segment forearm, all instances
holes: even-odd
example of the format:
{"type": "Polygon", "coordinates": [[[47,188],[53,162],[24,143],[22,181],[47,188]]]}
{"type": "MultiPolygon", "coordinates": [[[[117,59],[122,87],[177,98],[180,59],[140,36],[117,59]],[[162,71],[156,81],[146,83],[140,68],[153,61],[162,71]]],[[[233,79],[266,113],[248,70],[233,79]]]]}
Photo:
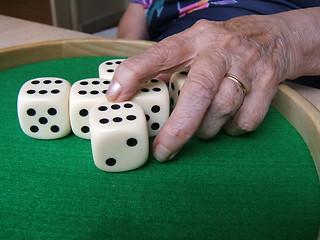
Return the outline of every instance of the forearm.
{"type": "Polygon", "coordinates": [[[236,33],[245,41],[251,43],[252,47],[260,46],[264,53],[261,54],[267,55],[274,62],[274,67],[280,69],[278,77],[281,82],[287,79],[294,79],[301,76],[312,75],[320,75],[320,7],[299,10],[295,10],[272,15],[255,15],[243,16],[231,19],[224,23],[224,27],[232,33],[236,33]]]}
{"type": "Polygon", "coordinates": [[[310,8],[306,9],[298,10],[277,14],[286,23],[288,27],[284,27],[284,33],[287,38],[289,45],[291,49],[290,53],[291,53],[289,61],[292,60],[289,64],[290,73],[287,78],[289,79],[293,79],[300,76],[307,75],[320,75],[320,6],[315,8],[310,8]]]}
{"type": "Polygon", "coordinates": [[[119,24],[118,29],[117,36],[118,38],[133,39],[141,39],[147,40],[148,38],[147,23],[145,15],[143,6],[141,4],[135,3],[130,3],[119,24]]]}

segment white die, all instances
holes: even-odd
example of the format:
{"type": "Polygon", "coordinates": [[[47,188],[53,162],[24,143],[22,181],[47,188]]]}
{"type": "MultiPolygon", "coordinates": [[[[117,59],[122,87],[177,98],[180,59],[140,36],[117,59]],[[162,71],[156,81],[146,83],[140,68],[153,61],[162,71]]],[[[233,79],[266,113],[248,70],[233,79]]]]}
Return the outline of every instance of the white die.
{"type": "Polygon", "coordinates": [[[103,78],[106,79],[111,80],[117,67],[126,59],[112,59],[114,60],[109,60],[104,62],[100,64],[98,69],[99,73],[99,78],[103,78]]]}
{"type": "Polygon", "coordinates": [[[143,109],[145,113],[148,124],[148,128],[149,136],[152,137],[156,135],[169,117],[170,110],[169,99],[169,94],[168,89],[166,85],[162,80],[152,79],[141,86],[141,87],[137,94],[132,97],[131,101],[138,103],[143,109]]]}
{"type": "Polygon", "coordinates": [[[19,92],[17,105],[19,122],[22,130],[28,136],[39,139],[56,139],[61,138],[69,134],[71,129],[70,126],[68,104],[70,88],[71,86],[69,82],[61,78],[49,77],[44,77],[42,78],[38,78],[27,81],[21,88],[19,92]]]}
{"type": "Polygon", "coordinates": [[[79,137],[86,139],[90,139],[89,113],[92,107],[97,104],[102,103],[107,101],[106,92],[109,86],[110,82],[109,80],[98,78],[89,78],[87,79],[83,79],[76,82],[72,85],[70,93],[69,107],[71,128],[74,134],[79,137]]]}
{"type": "Polygon", "coordinates": [[[109,172],[119,172],[132,170],[140,167],[148,160],[149,146],[147,128],[147,126],[144,113],[141,107],[136,103],[127,101],[128,102],[114,103],[106,102],[93,107],[90,112],[91,142],[93,157],[95,165],[100,169],[109,172]]]}
{"type": "Polygon", "coordinates": [[[174,109],[175,105],[176,106],[178,99],[179,98],[181,89],[184,84],[188,74],[188,71],[179,71],[181,72],[177,72],[172,75],[169,83],[169,87],[170,103],[171,109],[174,109]]]}

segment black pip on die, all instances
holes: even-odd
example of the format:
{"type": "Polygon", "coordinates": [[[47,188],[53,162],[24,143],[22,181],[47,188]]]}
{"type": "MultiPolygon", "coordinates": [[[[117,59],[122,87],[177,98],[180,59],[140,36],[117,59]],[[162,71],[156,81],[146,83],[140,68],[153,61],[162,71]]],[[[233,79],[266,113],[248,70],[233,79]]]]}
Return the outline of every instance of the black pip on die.
{"type": "Polygon", "coordinates": [[[38,78],[27,81],[21,88],[19,92],[17,105],[19,122],[22,130],[28,136],[39,139],[56,139],[61,138],[69,134],[71,130],[69,119],[69,111],[68,107],[70,87],[71,87],[70,83],[64,79],[51,77],[47,77],[43,78],[38,78]]]}
{"type": "Polygon", "coordinates": [[[140,167],[147,161],[148,157],[149,147],[147,127],[145,116],[141,107],[137,103],[126,101],[128,102],[114,103],[106,102],[102,104],[99,104],[92,108],[89,117],[91,129],[91,143],[94,162],[99,169],[109,172],[119,172],[132,170],[140,167]]]}
{"type": "Polygon", "coordinates": [[[99,73],[99,78],[103,78],[106,79],[111,80],[117,67],[126,59],[112,59],[114,60],[110,60],[103,62],[100,64],[98,69],[99,73]]]}
{"type": "Polygon", "coordinates": [[[80,80],[74,83],[71,88],[70,95],[69,105],[70,113],[70,120],[71,126],[73,133],[79,137],[86,139],[90,139],[89,113],[91,108],[95,105],[103,102],[107,101],[106,92],[109,86],[110,82],[109,80],[98,78],[90,78],[86,79],[80,80]]]}
{"type": "Polygon", "coordinates": [[[162,80],[152,79],[142,85],[140,89],[130,100],[140,105],[144,111],[148,125],[148,131],[150,138],[156,135],[169,117],[170,110],[169,101],[169,94],[168,89],[166,85],[162,80]]]}
{"type": "Polygon", "coordinates": [[[179,98],[181,89],[184,84],[187,77],[188,73],[187,71],[181,71],[173,74],[170,79],[169,86],[170,103],[171,109],[174,109],[175,105],[176,106],[178,99],[179,98]]]}

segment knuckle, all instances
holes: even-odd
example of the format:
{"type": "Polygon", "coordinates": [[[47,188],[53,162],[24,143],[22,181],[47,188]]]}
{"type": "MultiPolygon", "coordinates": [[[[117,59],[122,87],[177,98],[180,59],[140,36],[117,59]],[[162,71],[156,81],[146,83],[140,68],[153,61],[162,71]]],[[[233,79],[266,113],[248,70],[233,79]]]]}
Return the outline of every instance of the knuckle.
{"type": "Polygon", "coordinates": [[[168,62],[172,61],[172,53],[178,52],[177,51],[177,49],[181,49],[185,47],[185,41],[181,40],[184,39],[178,36],[170,36],[157,44],[153,46],[149,49],[148,53],[143,56],[147,58],[150,56],[153,58],[149,60],[153,62],[156,58],[158,60],[157,64],[159,64],[162,68],[167,65],[168,62]]]}
{"type": "Polygon", "coordinates": [[[281,79],[279,69],[277,65],[273,62],[265,62],[264,65],[266,67],[262,68],[263,67],[259,68],[262,69],[260,75],[263,75],[265,80],[261,82],[261,87],[264,89],[271,89],[277,87],[278,83],[279,83],[279,79],[281,79]]]}
{"type": "Polygon", "coordinates": [[[183,122],[184,122],[184,118],[179,118],[180,121],[175,123],[169,126],[167,126],[166,130],[167,134],[170,138],[177,139],[177,142],[185,142],[192,137],[193,133],[194,132],[190,129],[192,128],[187,128],[183,122]]]}
{"type": "Polygon", "coordinates": [[[189,87],[185,90],[188,92],[189,96],[193,96],[197,98],[197,99],[206,100],[210,100],[210,102],[213,98],[217,88],[217,84],[208,77],[209,76],[208,71],[208,70],[204,68],[202,72],[194,72],[188,77],[189,83],[188,82],[189,87]]]}
{"type": "Polygon", "coordinates": [[[225,95],[223,96],[219,96],[219,97],[215,99],[215,103],[214,108],[216,113],[220,116],[224,118],[227,118],[232,116],[237,108],[238,108],[239,103],[235,97],[225,97],[225,95]]]}
{"type": "Polygon", "coordinates": [[[164,43],[160,43],[152,48],[152,53],[155,57],[161,61],[162,61],[161,64],[163,64],[167,61],[169,53],[176,49],[176,46],[174,42],[167,39],[164,46],[164,43]]]}
{"type": "Polygon", "coordinates": [[[243,48],[244,47],[243,44],[243,39],[242,41],[239,35],[235,33],[232,33],[227,36],[226,35],[225,43],[225,47],[229,49],[236,49],[238,50],[243,48]]]}
{"type": "Polygon", "coordinates": [[[246,47],[245,51],[246,53],[245,57],[246,57],[245,59],[249,62],[257,62],[262,59],[263,59],[261,52],[261,50],[258,46],[254,45],[255,46],[246,47]]]}
{"type": "Polygon", "coordinates": [[[201,31],[202,30],[207,31],[208,28],[207,27],[212,23],[208,20],[204,19],[201,19],[199,20],[194,24],[192,28],[194,28],[201,31]]]}
{"type": "Polygon", "coordinates": [[[262,120],[258,117],[253,115],[253,117],[251,114],[250,118],[243,118],[239,120],[237,125],[237,129],[243,132],[251,132],[255,130],[258,127],[262,120]]]}
{"type": "Polygon", "coordinates": [[[254,131],[259,126],[263,119],[264,115],[261,113],[255,113],[251,112],[246,114],[246,116],[243,116],[237,119],[234,119],[230,122],[224,125],[224,129],[229,135],[234,136],[240,135],[245,133],[254,131]]]}
{"type": "Polygon", "coordinates": [[[243,121],[239,123],[238,127],[240,131],[247,132],[251,132],[253,131],[258,127],[259,123],[252,121],[243,121]]]}

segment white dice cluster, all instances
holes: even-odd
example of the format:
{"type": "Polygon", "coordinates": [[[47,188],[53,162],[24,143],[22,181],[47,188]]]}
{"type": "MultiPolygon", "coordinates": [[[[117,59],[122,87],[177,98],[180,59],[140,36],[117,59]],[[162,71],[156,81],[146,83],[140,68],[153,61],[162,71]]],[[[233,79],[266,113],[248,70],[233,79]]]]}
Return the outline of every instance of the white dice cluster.
{"type": "Polygon", "coordinates": [[[67,136],[71,131],[78,137],[91,140],[92,153],[95,165],[102,170],[110,172],[119,172],[133,170],[140,167],[147,161],[149,152],[149,138],[156,135],[169,117],[170,109],[170,100],[172,108],[176,103],[179,91],[182,87],[186,73],[175,73],[170,81],[169,90],[162,80],[152,79],[145,83],[129,101],[118,103],[108,102],[106,94],[115,70],[124,59],[115,59],[106,61],[100,64],[98,69],[99,77],[95,78],[82,79],[71,85],[67,80],[53,77],[43,77],[30,80],[23,85],[19,92],[17,106],[19,122],[23,132],[30,137],[40,139],[57,139],[67,136]]]}

